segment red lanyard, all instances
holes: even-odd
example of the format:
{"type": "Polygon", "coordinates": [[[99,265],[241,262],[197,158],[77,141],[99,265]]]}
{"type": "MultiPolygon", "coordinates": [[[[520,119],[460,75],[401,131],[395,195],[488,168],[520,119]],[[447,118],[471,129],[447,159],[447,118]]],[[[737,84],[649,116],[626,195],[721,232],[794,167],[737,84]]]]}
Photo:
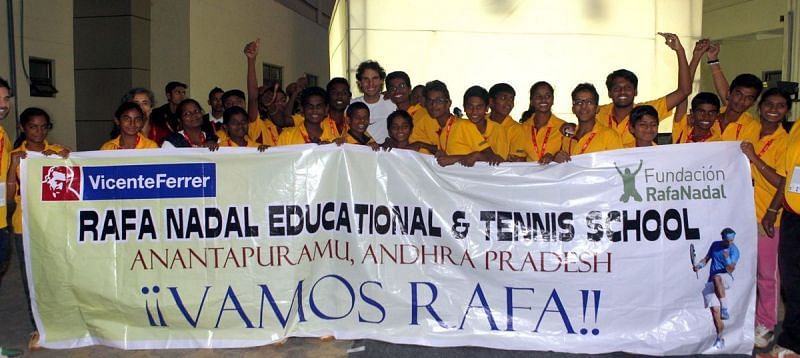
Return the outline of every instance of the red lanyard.
{"type": "MultiPolygon", "coordinates": [[[[455,119],[451,116],[446,124],[445,131],[445,139],[444,144],[439,146],[443,149],[442,150],[446,151],[447,143],[449,141],[449,137],[451,129],[455,122],[455,119]]],[[[437,132],[441,132],[441,129],[437,132]]]]}
{"type": "Polygon", "coordinates": [[[775,138],[773,138],[768,141],[767,142],[763,148],[759,151],[758,156],[760,158],[764,155],[772,144],[774,142],[775,138]]]}
{"type": "MultiPolygon", "coordinates": [[[[597,132],[592,132],[587,140],[581,148],[579,153],[577,154],[584,154],[589,145],[597,134],[597,132]]],[[[570,141],[570,148],[569,146],[570,154],[571,154],[572,143],[570,141]]]]}
{"type": "Polygon", "coordinates": [[[694,129],[692,129],[692,130],[688,135],[686,142],[687,143],[693,142],[697,143],[701,142],[705,142],[711,137],[713,133],[709,129],[709,133],[699,140],[696,141],[692,139],[693,137],[694,129]]]}
{"type": "MultiPolygon", "coordinates": [[[[190,145],[192,147],[199,147],[202,145],[198,145],[194,144],[186,133],[187,132],[183,131],[182,134],[187,141],[190,145]]],[[[201,132],[201,139],[202,143],[201,144],[205,142],[206,141],[206,137],[204,132],[201,132]]]]}
{"type": "Polygon", "coordinates": [[[547,143],[549,139],[549,135],[553,127],[547,127],[547,131],[545,133],[545,137],[542,146],[541,150],[539,150],[537,140],[537,136],[538,132],[532,123],[531,129],[532,141],[534,148],[534,153],[539,154],[537,159],[541,159],[546,151],[547,143]]]}

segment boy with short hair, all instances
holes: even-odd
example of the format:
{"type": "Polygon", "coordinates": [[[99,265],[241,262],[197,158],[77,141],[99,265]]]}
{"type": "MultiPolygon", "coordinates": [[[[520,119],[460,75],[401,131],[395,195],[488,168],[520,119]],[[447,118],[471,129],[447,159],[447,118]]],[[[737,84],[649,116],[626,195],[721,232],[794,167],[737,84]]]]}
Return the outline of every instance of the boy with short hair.
{"type": "Polygon", "coordinates": [[[341,77],[335,77],[330,80],[325,88],[328,95],[328,100],[329,106],[328,115],[323,124],[332,127],[339,136],[344,135],[349,129],[348,117],[345,112],[350,103],[351,97],[350,86],[347,80],[341,77]]]}
{"type": "Polygon", "coordinates": [[[505,136],[505,132],[500,124],[487,120],[486,116],[489,94],[485,89],[479,86],[473,86],[464,93],[464,106],[468,119],[456,120],[448,137],[444,151],[447,155],[442,155],[441,152],[437,153],[437,160],[440,165],[445,166],[458,162],[465,166],[473,166],[476,161],[485,161],[492,165],[497,165],[508,157],[508,142],[505,136]]]}
{"type": "Polygon", "coordinates": [[[489,115],[489,119],[494,122],[501,125],[505,132],[509,140],[514,132],[514,128],[520,124],[514,120],[510,115],[510,113],[513,109],[515,104],[514,102],[516,93],[513,87],[506,83],[498,83],[489,88],[489,107],[491,111],[489,115]]]}
{"type": "Polygon", "coordinates": [[[719,141],[722,140],[718,127],[716,126],[719,115],[720,103],[719,99],[715,94],[708,92],[700,92],[691,101],[691,110],[689,115],[684,115],[677,121],[673,123],[672,140],[673,144],[707,142],[719,141]]]}
{"type": "MultiPolygon", "coordinates": [[[[277,145],[279,134],[278,127],[273,120],[284,121],[286,118],[280,106],[274,112],[274,118],[262,118],[259,109],[261,98],[258,91],[258,81],[256,77],[255,61],[257,57],[259,48],[260,40],[247,43],[243,51],[247,59],[247,108],[249,122],[248,129],[248,136],[256,142],[271,146],[277,145]]],[[[281,89],[277,85],[272,88],[266,90],[265,94],[272,101],[277,102],[278,92],[281,89]],[[266,93],[271,90],[272,96],[266,93]]]]}
{"type": "Polygon", "coordinates": [[[220,129],[222,125],[224,108],[223,105],[222,96],[225,91],[218,87],[214,87],[209,93],[207,102],[210,108],[208,112],[203,117],[203,123],[207,130],[214,132],[220,129]]]}
{"type": "Polygon", "coordinates": [[[410,78],[407,73],[400,71],[395,71],[388,74],[386,78],[387,96],[398,108],[407,111],[410,115],[414,116],[416,112],[423,108],[421,104],[411,104],[411,87],[410,78]]]}
{"type": "Polygon", "coordinates": [[[747,112],[755,103],[763,89],[763,83],[757,76],[747,73],[738,75],[729,85],[722,71],[719,59],[720,46],[719,42],[710,42],[706,54],[717,93],[725,106],[720,109],[720,114],[717,126],[723,141],[748,141],[752,143],[758,143],[760,128],[759,121],[747,112]]]}
{"type": "Polygon", "coordinates": [[[300,96],[303,114],[305,118],[301,125],[285,128],[281,133],[278,139],[278,146],[286,145],[311,143],[326,144],[333,142],[338,136],[327,126],[321,126],[323,119],[327,116],[328,96],[324,89],[317,87],[310,87],[303,90],[300,96]]]}
{"type": "Polygon", "coordinates": [[[379,150],[381,146],[370,135],[367,130],[369,126],[369,109],[367,105],[361,102],[356,102],[347,107],[347,116],[349,123],[348,131],[344,133],[336,140],[337,145],[346,144],[365,145],[370,147],[374,150],[379,150]]]}
{"type": "Polygon", "coordinates": [[[248,131],[249,117],[247,111],[237,106],[226,109],[223,113],[223,128],[226,136],[218,140],[220,147],[252,147],[257,148],[261,151],[265,150],[268,146],[259,144],[251,139],[248,135],[248,131]]]}
{"type": "Polygon", "coordinates": [[[599,96],[594,86],[588,83],[581,83],[572,91],[571,96],[573,101],[572,110],[578,120],[578,126],[574,133],[570,133],[562,139],[561,150],[554,156],[553,161],[560,163],[570,161],[572,156],[602,151],[622,148],[622,144],[619,136],[616,131],[597,123],[596,116],[598,106],[599,96]]]}

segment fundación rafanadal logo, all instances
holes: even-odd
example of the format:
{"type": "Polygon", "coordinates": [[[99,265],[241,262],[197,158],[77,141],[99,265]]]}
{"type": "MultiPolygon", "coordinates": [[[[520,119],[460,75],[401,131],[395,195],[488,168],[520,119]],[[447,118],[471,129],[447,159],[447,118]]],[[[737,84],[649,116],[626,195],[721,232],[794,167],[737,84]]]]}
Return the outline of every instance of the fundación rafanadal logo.
{"type": "Polygon", "coordinates": [[[619,200],[625,204],[632,199],[638,202],[644,201],[651,202],[695,200],[709,200],[726,199],[725,186],[726,174],[724,170],[711,167],[702,166],[698,168],[688,168],[684,167],[663,169],[645,166],[642,159],[634,169],[635,164],[619,166],[615,161],[614,166],[622,181],[622,193],[619,200]],[[644,195],[637,189],[637,177],[639,188],[644,188],[644,195]]]}

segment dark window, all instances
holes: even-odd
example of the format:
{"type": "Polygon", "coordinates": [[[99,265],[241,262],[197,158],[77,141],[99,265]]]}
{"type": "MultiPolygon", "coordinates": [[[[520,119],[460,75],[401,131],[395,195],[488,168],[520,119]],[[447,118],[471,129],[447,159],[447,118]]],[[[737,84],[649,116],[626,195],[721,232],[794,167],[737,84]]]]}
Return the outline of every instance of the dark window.
{"type": "Polygon", "coordinates": [[[263,85],[268,87],[272,87],[277,82],[282,88],[283,86],[282,80],[283,78],[282,69],[284,69],[280,66],[264,63],[263,66],[263,85]]]}
{"type": "Polygon", "coordinates": [[[58,91],[54,86],[53,77],[53,60],[30,57],[29,62],[30,96],[34,97],[54,97],[58,91]]]}
{"type": "Polygon", "coordinates": [[[317,86],[318,84],[318,77],[315,75],[306,73],[306,77],[308,86],[317,86]]]}

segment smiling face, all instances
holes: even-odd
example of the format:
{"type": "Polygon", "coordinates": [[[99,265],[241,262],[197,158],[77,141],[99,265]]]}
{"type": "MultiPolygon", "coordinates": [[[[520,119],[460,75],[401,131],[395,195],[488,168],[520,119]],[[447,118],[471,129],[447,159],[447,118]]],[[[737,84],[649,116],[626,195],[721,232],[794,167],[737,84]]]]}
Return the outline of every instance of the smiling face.
{"type": "Polygon", "coordinates": [[[329,99],[329,103],[331,108],[339,111],[344,111],[349,104],[351,98],[351,94],[348,86],[342,83],[337,83],[332,86],[330,91],[328,93],[329,99]]]}
{"type": "Polygon", "coordinates": [[[228,122],[224,126],[230,138],[237,139],[244,138],[248,131],[248,118],[243,114],[239,113],[235,113],[229,118],[228,122]]]}
{"type": "Polygon", "coordinates": [[[487,105],[483,98],[475,96],[471,96],[473,97],[468,97],[464,105],[465,114],[470,121],[476,124],[481,123],[486,120],[487,105]]]}
{"type": "Polygon", "coordinates": [[[372,69],[365,69],[358,83],[360,88],[364,95],[370,97],[374,97],[379,95],[383,87],[383,79],[380,78],[380,73],[372,69]]]}
{"type": "Polygon", "coordinates": [[[622,77],[616,77],[612,82],[611,88],[609,91],[609,95],[615,107],[629,107],[633,105],[634,99],[637,94],[637,90],[631,81],[622,77]]]}
{"type": "Polygon", "coordinates": [[[765,98],[759,106],[759,111],[761,120],[773,123],[780,123],[785,118],[788,111],[788,104],[783,96],[775,94],[765,98]]]}
{"type": "Polygon", "coordinates": [[[361,109],[356,109],[349,118],[349,125],[352,130],[357,133],[362,134],[366,132],[369,125],[370,119],[370,114],[368,110],[363,108],[361,109]]]}
{"type": "Polygon", "coordinates": [[[653,142],[658,134],[658,126],[659,124],[658,119],[650,115],[645,115],[629,128],[631,133],[636,139],[647,142],[653,142]]]}
{"type": "Polygon", "coordinates": [[[736,112],[742,113],[748,110],[755,102],[758,96],[758,90],[753,88],[738,86],[730,91],[727,98],[728,100],[728,107],[736,112]]]}
{"type": "Polygon", "coordinates": [[[697,108],[693,108],[691,113],[694,126],[700,128],[704,130],[709,130],[714,124],[718,119],[719,115],[719,111],[718,107],[707,103],[703,103],[705,104],[700,104],[697,108]]]}
{"type": "Polygon", "coordinates": [[[410,101],[410,97],[411,89],[404,79],[400,78],[392,78],[387,84],[387,89],[390,95],[391,101],[396,104],[406,103],[410,101]]]}
{"type": "Polygon", "coordinates": [[[432,118],[443,120],[450,116],[450,111],[449,113],[451,102],[449,98],[446,98],[444,93],[440,91],[436,90],[431,90],[433,91],[428,91],[426,99],[426,108],[432,118]]]}
{"type": "Polygon", "coordinates": [[[530,102],[531,106],[536,112],[541,113],[550,113],[554,102],[553,92],[546,86],[539,86],[533,93],[530,98],[530,102]]]}
{"type": "Polygon", "coordinates": [[[115,119],[115,123],[119,126],[121,134],[128,136],[137,136],[142,127],[144,123],[144,119],[142,113],[136,109],[132,108],[122,113],[119,119],[115,119]]]}
{"type": "Polygon", "coordinates": [[[410,122],[406,118],[402,116],[396,116],[392,121],[389,129],[389,133],[391,138],[398,142],[406,142],[410,136],[412,127],[410,122]]]}
{"type": "Polygon", "coordinates": [[[8,115],[10,111],[11,96],[8,88],[0,86],[0,120],[5,119],[8,115]]]}
{"type": "Polygon", "coordinates": [[[324,98],[317,95],[313,95],[308,98],[307,103],[303,104],[303,113],[306,121],[316,124],[321,123],[323,119],[327,116],[327,105],[325,102],[324,98]]]}
{"type": "Polygon", "coordinates": [[[572,110],[580,123],[592,121],[594,120],[597,112],[597,100],[590,91],[580,91],[574,94],[572,110]]]}

